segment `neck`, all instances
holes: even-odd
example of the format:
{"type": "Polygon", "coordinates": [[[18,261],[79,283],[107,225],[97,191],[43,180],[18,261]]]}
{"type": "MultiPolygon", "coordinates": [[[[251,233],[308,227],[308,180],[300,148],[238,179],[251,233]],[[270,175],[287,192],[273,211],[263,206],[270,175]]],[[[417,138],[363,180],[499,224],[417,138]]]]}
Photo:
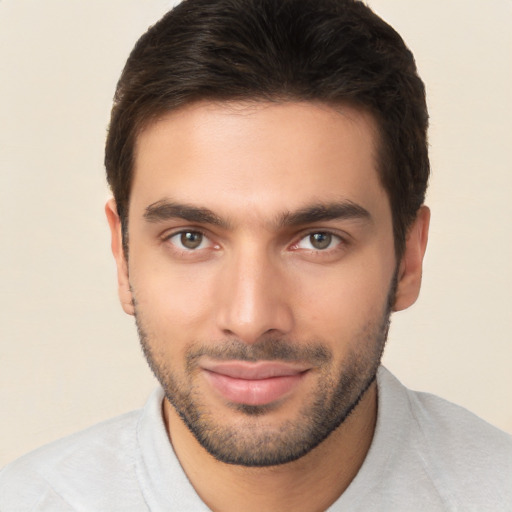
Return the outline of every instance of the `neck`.
{"type": "Polygon", "coordinates": [[[317,447],[298,460],[277,466],[250,468],[222,463],[213,458],[196,440],[169,403],[164,399],[164,417],[173,447],[184,470],[199,496],[212,511],[233,512],[241,510],[249,512],[293,510],[297,512],[325,510],[344,492],[359,470],[364,461],[372,440],[376,422],[377,402],[377,383],[373,383],[349,417],[317,447]]]}

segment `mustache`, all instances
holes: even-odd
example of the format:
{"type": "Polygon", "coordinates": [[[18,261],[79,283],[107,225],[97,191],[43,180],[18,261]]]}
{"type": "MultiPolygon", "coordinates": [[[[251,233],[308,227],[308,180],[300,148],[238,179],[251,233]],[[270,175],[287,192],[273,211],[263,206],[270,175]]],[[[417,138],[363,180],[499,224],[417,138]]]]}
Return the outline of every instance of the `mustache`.
{"type": "Polygon", "coordinates": [[[205,356],[221,361],[234,360],[250,362],[255,362],[263,360],[268,361],[297,362],[306,362],[316,366],[332,361],[332,351],[321,343],[315,342],[299,344],[278,338],[267,338],[261,341],[251,344],[235,339],[219,342],[214,345],[203,345],[191,349],[186,357],[189,368],[194,367],[198,359],[205,356]]]}

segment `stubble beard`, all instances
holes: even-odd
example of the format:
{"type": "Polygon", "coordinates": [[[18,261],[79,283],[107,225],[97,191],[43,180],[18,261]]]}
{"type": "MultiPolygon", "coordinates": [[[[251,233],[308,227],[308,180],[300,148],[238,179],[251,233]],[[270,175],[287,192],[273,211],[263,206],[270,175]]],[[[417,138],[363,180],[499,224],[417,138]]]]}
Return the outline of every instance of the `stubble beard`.
{"type": "Polygon", "coordinates": [[[391,307],[394,302],[396,283],[395,277],[390,290],[384,312],[377,320],[369,321],[357,336],[352,346],[356,347],[336,369],[332,353],[322,342],[297,343],[281,338],[266,338],[256,344],[248,345],[238,340],[226,340],[215,345],[195,344],[187,352],[185,368],[186,379],[178,379],[165,360],[154,353],[152,340],[144,326],[142,316],[135,303],[135,317],[142,348],[150,367],[163,388],[166,397],[201,446],[216,459],[225,463],[249,467],[275,466],[297,460],[315,448],[342,424],[357,406],[376,377],[389,330],[391,307]],[[234,424],[223,424],[213,410],[205,404],[195,382],[195,378],[200,371],[197,362],[202,355],[222,360],[238,360],[247,361],[270,360],[307,363],[318,368],[319,376],[316,387],[295,417],[282,422],[277,426],[265,422],[265,414],[271,414],[277,404],[259,405],[229,404],[241,418],[234,424]]]}

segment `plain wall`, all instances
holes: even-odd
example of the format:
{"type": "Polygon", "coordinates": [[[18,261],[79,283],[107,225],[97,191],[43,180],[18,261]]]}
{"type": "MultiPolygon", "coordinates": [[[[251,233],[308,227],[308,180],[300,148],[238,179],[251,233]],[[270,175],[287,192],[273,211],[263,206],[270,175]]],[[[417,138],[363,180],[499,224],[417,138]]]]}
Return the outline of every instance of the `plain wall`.
{"type": "MultiPolygon", "coordinates": [[[[0,0],[0,411],[0,464],[51,440],[142,405],[155,383],[141,354],[132,318],[123,314],[117,300],[115,269],[109,246],[109,235],[102,207],[109,196],[102,162],[104,141],[115,84],[127,56],[139,35],[168,9],[172,2],[157,0],[0,0]]],[[[384,363],[410,388],[430,391],[462,405],[505,430],[512,432],[512,236],[512,59],[512,3],[508,0],[373,0],[368,3],[400,32],[414,53],[427,88],[431,119],[430,143],[433,174],[427,202],[432,210],[432,224],[421,298],[410,310],[394,315],[384,363]]]]}

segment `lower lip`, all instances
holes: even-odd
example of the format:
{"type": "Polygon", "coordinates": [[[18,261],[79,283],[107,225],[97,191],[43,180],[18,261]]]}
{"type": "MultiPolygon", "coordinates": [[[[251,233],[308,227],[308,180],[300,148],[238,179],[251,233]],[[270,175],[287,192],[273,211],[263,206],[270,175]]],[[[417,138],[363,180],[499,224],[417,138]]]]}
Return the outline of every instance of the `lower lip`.
{"type": "Polygon", "coordinates": [[[269,404],[283,398],[295,388],[300,382],[304,376],[305,372],[292,375],[274,377],[262,379],[254,379],[250,380],[230,377],[225,375],[209,371],[205,371],[205,375],[214,388],[227,400],[234,403],[257,406],[269,404]]]}

